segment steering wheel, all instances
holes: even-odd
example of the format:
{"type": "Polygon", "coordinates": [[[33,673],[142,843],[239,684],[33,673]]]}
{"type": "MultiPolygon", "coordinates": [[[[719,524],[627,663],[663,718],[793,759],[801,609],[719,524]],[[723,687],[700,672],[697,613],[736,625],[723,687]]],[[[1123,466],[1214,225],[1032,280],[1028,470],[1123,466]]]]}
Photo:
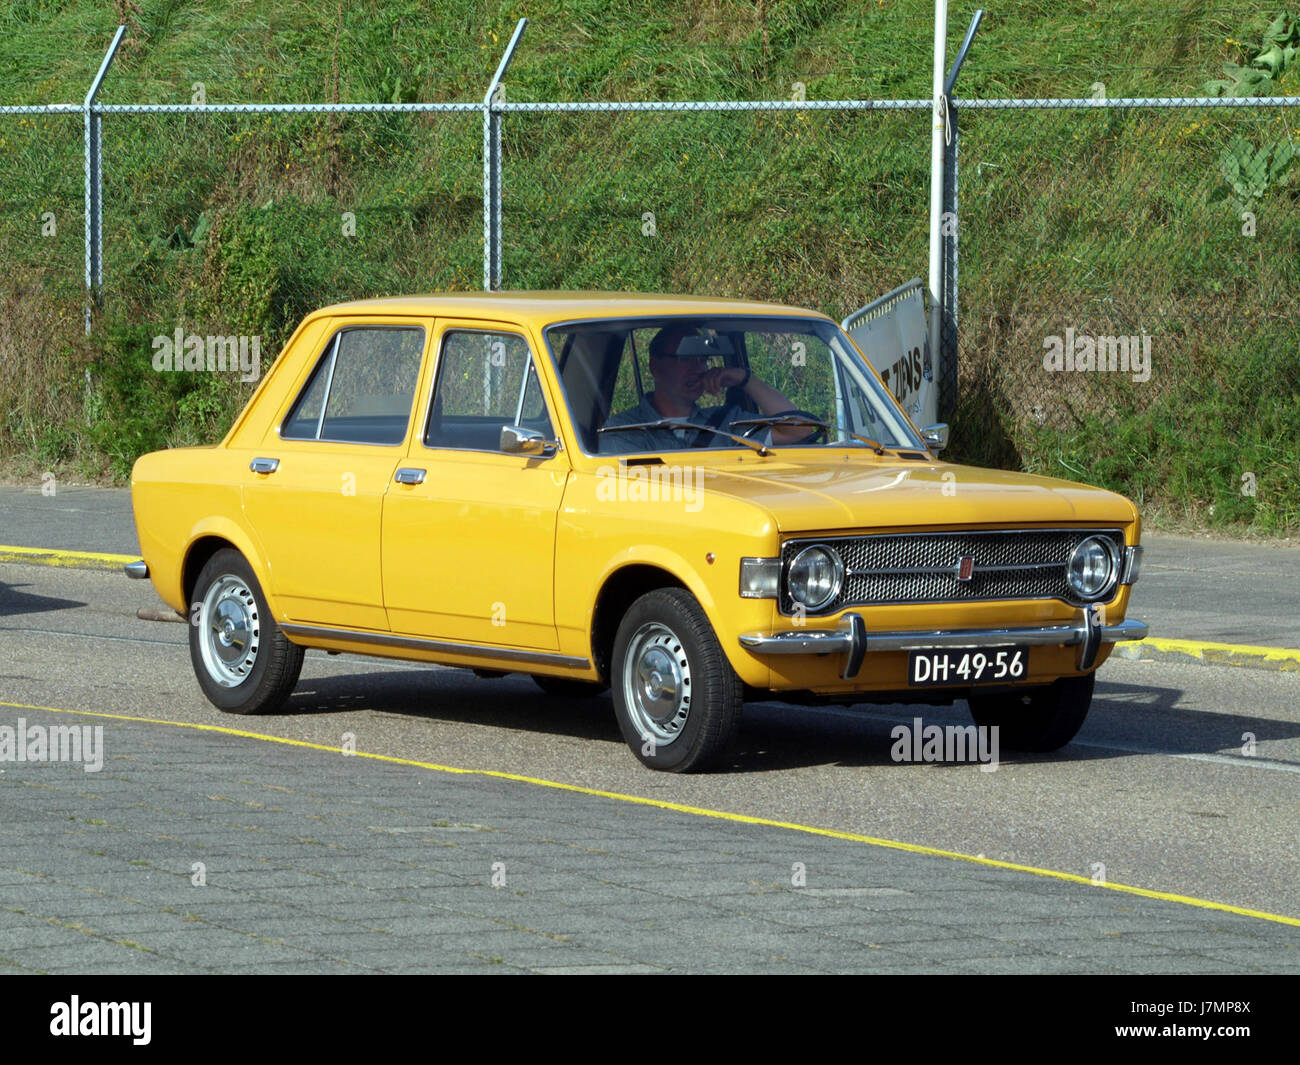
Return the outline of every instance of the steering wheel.
{"type": "MultiPolygon", "coordinates": [[[[806,437],[794,443],[800,444],[808,444],[819,442],[829,442],[829,434],[827,428],[823,424],[810,428],[814,430],[806,437]]],[[[780,412],[769,416],[774,418],[793,417],[805,418],[811,421],[821,423],[821,419],[814,414],[805,410],[794,409],[780,412]]],[[[759,430],[774,430],[780,426],[776,424],[756,424],[747,427],[740,435],[746,437],[750,437],[759,430]]],[[[767,443],[771,443],[770,436],[767,443]]]]}

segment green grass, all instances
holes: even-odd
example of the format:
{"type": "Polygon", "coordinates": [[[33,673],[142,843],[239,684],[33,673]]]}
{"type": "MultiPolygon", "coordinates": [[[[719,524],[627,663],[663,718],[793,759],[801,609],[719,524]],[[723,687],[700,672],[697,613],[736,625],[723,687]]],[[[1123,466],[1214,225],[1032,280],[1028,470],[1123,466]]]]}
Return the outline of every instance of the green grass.
{"type": "MultiPolygon", "coordinates": [[[[961,113],[961,388],[952,457],[1098,482],[1135,497],[1148,513],[1263,534],[1295,529],[1300,458],[1300,187],[1295,166],[1255,190],[1256,235],[1242,235],[1239,206],[1223,198],[1225,151],[1240,136],[1252,149],[1299,139],[1300,109],[1230,113],[1202,111],[961,113]],[[1044,372],[1044,336],[1076,333],[1152,336],[1151,380],[1044,372]]],[[[141,451],[219,438],[252,388],[232,378],[153,373],[151,337],[175,332],[261,335],[264,368],[306,311],[336,299],[482,285],[481,115],[104,116],[106,292],[94,337],[82,338],[82,129],[80,116],[0,117],[0,459],[26,477],[41,470],[122,480],[141,451]]],[[[449,2],[266,3],[261,0],[14,0],[0,15],[0,103],[80,102],[123,9],[130,30],[101,94],[103,102],[190,102],[199,83],[208,102],[480,100],[520,12],[531,22],[506,81],[508,100],[790,98],[917,98],[929,94],[930,0],[613,3],[561,0],[532,4],[449,2]]],[[[508,287],[625,288],[760,297],[815,307],[838,317],[926,269],[929,117],[924,112],[505,115],[504,283],[508,287]]],[[[990,9],[960,82],[958,96],[1088,96],[1100,81],[1107,95],[1194,95],[1228,63],[1245,63],[1279,9],[1251,3],[1009,0],[990,9]]],[[[954,4],[948,46],[954,49],[976,4],[954,4]]],[[[1275,91],[1296,94],[1300,73],[1289,69],[1275,91]]]]}

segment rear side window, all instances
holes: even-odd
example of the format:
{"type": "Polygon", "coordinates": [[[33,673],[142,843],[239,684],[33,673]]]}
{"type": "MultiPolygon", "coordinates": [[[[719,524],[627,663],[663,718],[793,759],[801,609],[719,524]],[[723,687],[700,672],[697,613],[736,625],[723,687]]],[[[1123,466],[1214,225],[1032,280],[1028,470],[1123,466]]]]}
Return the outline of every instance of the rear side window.
{"type": "Polygon", "coordinates": [[[528,343],[516,334],[453,330],[444,337],[434,398],[423,442],[429,447],[489,451],[499,451],[500,429],[515,424],[539,432],[548,440],[554,440],[554,432],[528,343]]]}
{"type": "Polygon", "coordinates": [[[420,327],[362,327],[342,329],[333,336],[281,429],[281,438],[392,445],[401,443],[405,437],[417,383],[426,334],[420,327]]]}

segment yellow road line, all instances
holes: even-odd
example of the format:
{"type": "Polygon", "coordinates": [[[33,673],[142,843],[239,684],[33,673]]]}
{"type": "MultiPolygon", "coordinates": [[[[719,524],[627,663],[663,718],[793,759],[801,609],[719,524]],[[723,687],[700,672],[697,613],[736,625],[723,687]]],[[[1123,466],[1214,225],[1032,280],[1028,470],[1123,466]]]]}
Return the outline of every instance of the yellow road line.
{"type": "MultiPolygon", "coordinates": [[[[495,778],[731,822],[777,828],[927,856],[940,857],[1000,869],[1014,871],[1076,884],[1300,927],[1300,919],[1198,898],[1110,882],[1098,884],[1085,876],[855,833],[692,806],[498,771],[460,768],[356,750],[351,756],[444,773],[495,778]]],[[[0,702],[0,706],[16,709],[42,711],[179,727],[234,736],[331,753],[343,753],[340,748],[220,726],[125,715],[64,709],[35,705],[0,702]]]]}
{"type": "Polygon", "coordinates": [[[1151,637],[1138,642],[1117,644],[1114,654],[1120,658],[1137,659],[1146,657],[1165,658],[1191,658],[1208,664],[1231,665],[1250,665],[1282,671],[1300,671],[1300,649],[1151,637]]]}
{"type": "Polygon", "coordinates": [[[140,559],[140,555],[125,555],[0,545],[0,563],[17,563],[58,567],[109,570],[120,570],[123,565],[140,559]]]}

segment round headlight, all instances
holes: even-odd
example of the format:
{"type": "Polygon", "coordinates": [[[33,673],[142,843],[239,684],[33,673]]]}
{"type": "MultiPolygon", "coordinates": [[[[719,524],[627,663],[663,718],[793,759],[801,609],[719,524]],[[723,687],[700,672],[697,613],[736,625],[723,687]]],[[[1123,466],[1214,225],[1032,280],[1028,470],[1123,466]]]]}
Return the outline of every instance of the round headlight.
{"type": "Polygon", "coordinates": [[[811,546],[800,551],[790,563],[788,574],[789,593],[793,601],[811,610],[819,610],[831,602],[838,596],[842,583],[844,572],[842,560],[834,550],[823,546],[811,546]]]}
{"type": "Polygon", "coordinates": [[[1108,537],[1092,536],[1082,541],[1075,549],[1068,563],[1068,579],[1071,589],[1081,598],[1087,600],[1097,599],[1109,590],[1116,579],[1118,571],[1118,556],[1115,546],[1108,537]]]}

